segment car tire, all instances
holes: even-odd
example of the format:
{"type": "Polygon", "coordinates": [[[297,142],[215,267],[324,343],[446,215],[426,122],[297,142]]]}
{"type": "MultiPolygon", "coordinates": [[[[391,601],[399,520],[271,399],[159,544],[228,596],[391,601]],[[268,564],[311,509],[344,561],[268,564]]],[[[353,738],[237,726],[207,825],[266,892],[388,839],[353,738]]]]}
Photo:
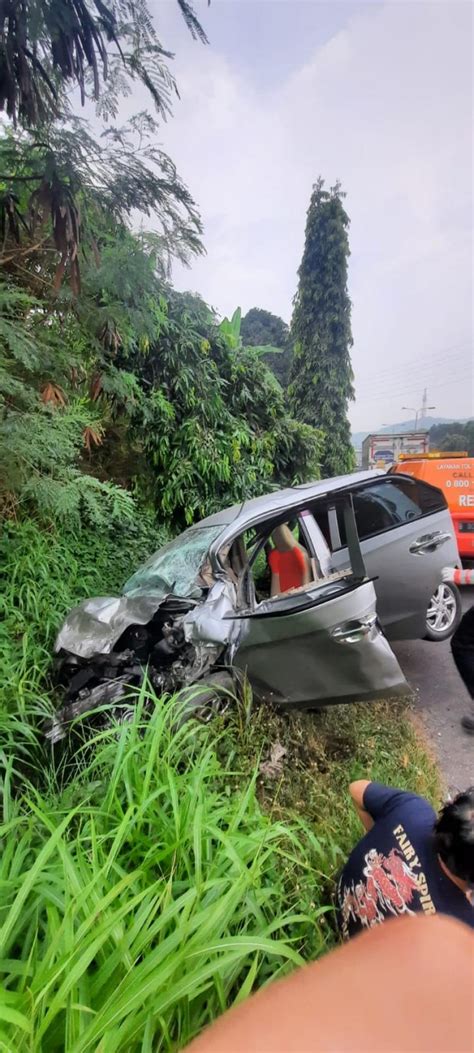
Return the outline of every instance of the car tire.
{"type": "Polygon", "coordinates": [[[438,587],[432,597],[427,611],[426,632],[425,639],[434,642],[439,642],[450,638],[458,626],[462,616],[462,605],[460,592],[454,584],[447,582],[442,582],[438,587]]]}
{"type": "Polygon", "coordinates": [[[193,717],[206,724],[216,715],[225,713],[236,700],[236,685],[232,676],[224,670],[209,674],[200,681],[196,681],[183,689],[179,692],[180,701],[185,703],[183,721],[193,717]]]}

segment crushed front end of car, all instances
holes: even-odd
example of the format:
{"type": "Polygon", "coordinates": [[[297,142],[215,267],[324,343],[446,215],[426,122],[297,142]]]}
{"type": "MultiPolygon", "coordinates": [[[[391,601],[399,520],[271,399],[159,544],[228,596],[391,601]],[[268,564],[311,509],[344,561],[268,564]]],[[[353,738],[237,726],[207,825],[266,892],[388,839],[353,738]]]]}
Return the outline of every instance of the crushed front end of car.
{"type": "MultiPolygon", "coordinates": [[[[96,722],[126,718],[138,697],[138,690],[146,677],[155,695],[171,694],[196,684],[212,673],[216,691],[233,686],[230,675],[222,676],[222,672],[230,666],[244,626],[228,617],[235,610],[236,596],[235,584],[224,575],[213,576],[203,555],[208,538],[200,536],[200,549],[195,542],[195,531],[190,530],[155,555],[127,582],[122,596],[87,599],[70,612],[59,631],[55,645],[55,679],[65,699],[47,728],[47,737],[54,743],[64,739],[72,723],[89,714],[96,722]],[[182,575],[170,584],[164,575],[165,561],[163,555],[167,556],[166,569],[182,575]],[[182,557],[187,539],[191,557],[185,566],[182,557]],[[176,595],[176,587],[188,595],[176,595]]],[[[187,692],[189,709],[197,710],[200,704],[199,693],[187,692]]]]}

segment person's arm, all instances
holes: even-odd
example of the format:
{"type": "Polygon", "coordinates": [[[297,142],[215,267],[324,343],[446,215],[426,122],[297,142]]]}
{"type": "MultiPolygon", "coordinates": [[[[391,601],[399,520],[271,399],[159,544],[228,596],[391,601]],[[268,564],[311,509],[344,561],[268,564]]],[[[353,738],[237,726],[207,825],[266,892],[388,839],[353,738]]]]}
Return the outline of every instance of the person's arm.
{"type": "Polygon", "coordinates": [[[366,831],[368,831],[374,826],[374,821],[371,815],[364,806],[364,792],[370,784],[370,780],[356,780],[349,785],[349,790],[352,801],[359,817],[366,831]]]}
{"type": "Polygon", "coordinates": [[[370,830],[376,821],[407,806],[416,802],[418,809],[426,810],[434,820],[435,814],[430,803],[416,794],[393,787],[387,786],[372,780],[357,780],[350,785],[350,794],[360,819],[366,830],[370,830]]]}
{"type": "Polygon", "coordinates": [[[193,1053],[361,1053],[391,1053],[395,1050],[415,1050],[421,1053],[469,1052],[472,1048],[472,996],[473,936],[467,925],[448,917],[438,915],[433,917],[395,918],[387,924],[376,925],[320,959],[267,986],[226,1012],[183,1052],[193,1053]]]}
{"type": "Polygon", "coordinates": [[[458,568],[449,566],[442,569],[442,582],[450,582],[458,585],[474,585],[474,570],[466,568],[458,568]]]}
{"type": "Polygon", "coordinates": [[[310,561],[308,556],[304,562],[304,566],[302,584],[304,586],[308,584],[312,581],[313,576],[310,561]]]}

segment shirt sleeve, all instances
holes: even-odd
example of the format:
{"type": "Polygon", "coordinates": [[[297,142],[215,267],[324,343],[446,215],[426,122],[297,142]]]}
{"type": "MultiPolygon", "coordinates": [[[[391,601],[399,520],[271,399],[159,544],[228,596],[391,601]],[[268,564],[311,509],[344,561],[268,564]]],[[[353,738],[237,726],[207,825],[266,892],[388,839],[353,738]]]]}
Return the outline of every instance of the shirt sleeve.
{"type": "Polygon", "coordinates": [[[364,809],[369,813],[374,820],[384,817],[397,808],[411,802],[426,803],[430,809],[432,807],[416,794],[387,786],[377,782],[370,782],[364,791],[363,800],[364,809]]]}

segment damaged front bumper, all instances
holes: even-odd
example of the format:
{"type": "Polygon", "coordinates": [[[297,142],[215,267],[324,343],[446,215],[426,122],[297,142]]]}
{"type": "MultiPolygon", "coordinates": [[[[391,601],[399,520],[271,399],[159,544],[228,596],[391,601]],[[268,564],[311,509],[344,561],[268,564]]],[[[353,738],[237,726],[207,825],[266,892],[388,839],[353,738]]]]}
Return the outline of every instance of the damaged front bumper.
{"type": "Polygon", "coordinates": [[[101,597],[87,600],[70,612],[59,633],[56,642],[56,681],[65,693],[65,701],[48,726],[46,733],[52,744],[64,739],[72,723],[86,714],[96,714],[99,720],[112,716],[124,718],[132,708],[145,675],[156,695],[169,694],[199,682],[218,666],[230,666],[245,629],[245,621],[226,618],[235,608],[235,586],[227,580],[215,581],[204,600],[144,593],[119,597],[101,597]]]}

